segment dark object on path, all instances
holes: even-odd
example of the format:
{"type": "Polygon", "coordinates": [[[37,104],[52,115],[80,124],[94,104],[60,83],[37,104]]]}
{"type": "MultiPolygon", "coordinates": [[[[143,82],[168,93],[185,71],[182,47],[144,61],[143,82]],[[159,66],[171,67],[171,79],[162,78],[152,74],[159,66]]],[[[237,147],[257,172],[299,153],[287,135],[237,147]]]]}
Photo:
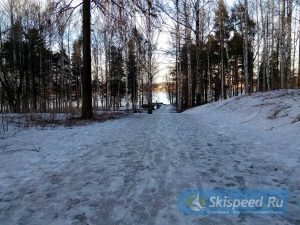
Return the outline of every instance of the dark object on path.
{"type": "MultiPolygon", "coordinates": [[[[164,103],[152,103],[152,110],[155,110],[160,108],[163,104],[164,103]]],[[[142,107],[144,109],[149,109],[149,105],[147,104],[143,104],[142,107]]]]}

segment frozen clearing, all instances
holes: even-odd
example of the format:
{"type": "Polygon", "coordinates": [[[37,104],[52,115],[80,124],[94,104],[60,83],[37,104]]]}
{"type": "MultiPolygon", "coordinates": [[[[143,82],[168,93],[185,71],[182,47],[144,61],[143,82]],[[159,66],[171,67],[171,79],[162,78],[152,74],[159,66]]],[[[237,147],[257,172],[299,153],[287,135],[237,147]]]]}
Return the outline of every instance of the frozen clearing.
{"type": "Polygon", "coordinates": [[[21,131],[14,136],[1,140],[0,146],[6,146],[11,150],[22,150],[9,152],[0,151],[0,225],[71,225],[150,224],[197,224],[212,225],[253,224],[257,225],[274,224],[282,225],[291,224],[300,224],[300,124],[300,91],[277,91],[240,97],[199,107],[180,114],[174,112],[173,106],[164,106],[152,115],[142,114],[134,114],[122,119],[82,126],[76,126],[71,129],[63,128],[41,130],[33,129],[21,131]],[[287,188],[289,192],[289,207],[286,214],[282,216],[253,215],[227,216],[209,216],[199,217],[182,215],[177,206],[177,199],[179,192],[186,188],[287,188]],[[39,152],[26,150],[40,148],[39,152]]]}

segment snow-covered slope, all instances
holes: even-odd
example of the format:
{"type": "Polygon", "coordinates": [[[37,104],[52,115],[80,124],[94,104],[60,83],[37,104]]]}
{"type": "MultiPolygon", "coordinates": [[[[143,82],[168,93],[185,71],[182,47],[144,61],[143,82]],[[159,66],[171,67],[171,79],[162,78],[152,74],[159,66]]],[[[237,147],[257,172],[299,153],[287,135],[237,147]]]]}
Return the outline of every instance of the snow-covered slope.
{"type": "MultiPolygon", "coordinates": [[[[256,93],[249,96],[245,95],[205,105],[188,110],[183,113],[194,118],[205,127],[208,124],[215,129],[217,135],[219,135],[217,143],[220,145],[221,149],[225,149],[236,144],[235,151],[232,160],[240,162],[238,168],[247,164],[252,165],[247,168],[256,168],[246,176],[247,172],[241,177],[246,177],[246,187],[283,188],[288,190],[290,194],[289,199],[289,209],[284,217],[289,218],[288,221],[293,221],[291,224],[300,224],[300,217],[296,216],[300,210],[300,122],[300,90],[278,90],[262,93],[256,93]],[[247,155],[244,159],[240,154],[245,154],[247,155]]],[[[270,224],[290,224],[285,222],[278,222],[275,218],[268,221],[270,224]]],[[[248,220],[248,224],[260,224],[261,220],[248,220]]],[[[236,170],[227,170],[227,173],[232,174],[236,173],[236,170]]],[[[223,158],[228,158],[224,154],[223,158]]],[[[261,224],[269,224],[265,222],[261,224]]]]}
{"type": "Polygon", "coordinates": [[[183,113],[194,115],[202,115],[209,116],[212,112],[214,116],[219,115],[216,119],[225,120],[234,120],[230,123],[237,122],[243,124],[252,125],[259,129],[275,129],[273,128],[281,129],[294,128],[300,132],[300,90],[278,90],[276,91],[272,91],[261,93],[255,93],[251,95],[244,95],[209,104],[188,110],[183,113]]]}

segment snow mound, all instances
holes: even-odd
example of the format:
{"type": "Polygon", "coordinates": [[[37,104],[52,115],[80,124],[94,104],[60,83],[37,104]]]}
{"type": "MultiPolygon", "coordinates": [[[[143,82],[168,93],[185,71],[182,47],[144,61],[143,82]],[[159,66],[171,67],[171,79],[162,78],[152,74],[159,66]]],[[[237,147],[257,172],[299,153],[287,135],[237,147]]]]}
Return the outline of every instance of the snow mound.
{"type": "Polygon", "coordinates": [[[184,114],[197,115],[217,114],[221,114],[217,117],[221,120],[233,120],[234,122],[238,122],[242,124],[252,125],[257,128],[268,129],[272,129],[276,128],[280,129],[292,126],[300,131],[300,90],[292,90],[280,90],[265,92],[261,93],[261,92],[250,95],[244,95],[213,103],[202,106],[185,111],[184,114]]]}

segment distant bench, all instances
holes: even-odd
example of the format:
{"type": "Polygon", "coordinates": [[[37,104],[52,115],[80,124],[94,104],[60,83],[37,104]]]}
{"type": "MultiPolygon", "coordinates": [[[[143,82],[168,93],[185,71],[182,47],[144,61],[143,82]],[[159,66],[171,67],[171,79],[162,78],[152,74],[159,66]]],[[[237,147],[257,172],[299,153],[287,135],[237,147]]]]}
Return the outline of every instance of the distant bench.
{"type": "MultiPolygon", "coordinates": [[[[162,102],[154,102],[156,103],[152,103],[152,109],[155,110],[160,108],[163,104],[162,102]]],[[[142,107],[144,109],[149,109],[149,104],[143,104],[142,107]]]]}

